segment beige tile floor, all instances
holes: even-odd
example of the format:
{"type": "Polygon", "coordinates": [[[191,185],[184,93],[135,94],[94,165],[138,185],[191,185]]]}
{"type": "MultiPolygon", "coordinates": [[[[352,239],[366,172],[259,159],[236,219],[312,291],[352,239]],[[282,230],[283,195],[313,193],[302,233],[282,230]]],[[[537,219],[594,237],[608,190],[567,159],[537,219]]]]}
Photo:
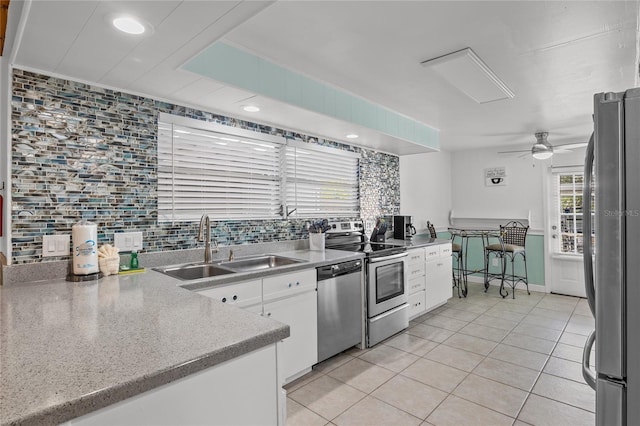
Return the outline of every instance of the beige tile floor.
{"type": "Polygon", "coordinates": [[[510,298],[502,299],[493,286],[486,294],[482,285],[469,283],[469,296],[465,299],[453,298],[445,305],[411,322],[408,329],[367,350],[351,349],[319,364],[308,374],[287,386],[287,425],[296,425],[581,425],[594,425],[595,393],[582,379],[581,364],[582,348],[594,322],[585,299],[532,292],[517,291],[515,300],[510,298]]]}

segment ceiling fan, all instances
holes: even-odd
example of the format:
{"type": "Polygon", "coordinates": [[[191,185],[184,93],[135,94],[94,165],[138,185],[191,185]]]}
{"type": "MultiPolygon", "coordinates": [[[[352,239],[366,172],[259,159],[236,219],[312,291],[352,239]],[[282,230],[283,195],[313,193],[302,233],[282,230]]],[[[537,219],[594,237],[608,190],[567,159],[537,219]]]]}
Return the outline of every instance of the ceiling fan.
{"type": "Polygon", "coordinates": [[[527,153],[520,156],[523,157],[530,152],[534,159],[542,160],[550,158],[555,153],[566,153],[578,148],[585,147],[588,143],[573,143],[556,145],[555,147],[551,145],[547,139],[548,135],[548,132],[536,132],[535,135],[536,141],[530,150],[501,151],[497,154],[506,154],[527,153]]]}

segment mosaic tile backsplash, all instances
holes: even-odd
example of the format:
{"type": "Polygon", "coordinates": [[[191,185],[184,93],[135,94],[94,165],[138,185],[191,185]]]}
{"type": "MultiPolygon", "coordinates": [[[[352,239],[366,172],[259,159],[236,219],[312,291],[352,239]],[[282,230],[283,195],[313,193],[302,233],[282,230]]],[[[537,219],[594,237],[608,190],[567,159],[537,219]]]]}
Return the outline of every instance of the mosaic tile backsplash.
{"type": "MultiPolygon", "coordinates": [[[[35,73],[14,69],[12,100],[12,263],[27,263],[65,259],[61,257],[42,258],[42,235],[70,233],[72,224],[83,218],[98,223],[100,244],[113,242],[113,232],[143,231],[145,252],[195,248],[202,244],[196,242],[197,224],[157,224],[157,119],[160,112],[272,134],[360,153],[360,199],[362,220],[373,220],[379,216],[399,213],[399,157],[211,113],[138,96],[35,73]]],[[[307,237],[306,224],[310,219],[283,220],[235,220],[212,222],[212,236],[222,245],[229,245],[299,239],[307,237]]]]}

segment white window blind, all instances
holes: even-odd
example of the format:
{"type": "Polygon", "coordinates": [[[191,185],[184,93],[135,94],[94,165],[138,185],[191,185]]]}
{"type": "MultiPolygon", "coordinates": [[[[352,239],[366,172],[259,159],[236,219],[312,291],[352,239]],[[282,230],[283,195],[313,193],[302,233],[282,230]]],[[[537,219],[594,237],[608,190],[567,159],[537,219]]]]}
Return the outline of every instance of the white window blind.
{"type": "Polygon", "coordinates": [[[195,221],[205,212],[213,219],[280,218],[281,200],[280,160],[283,144],[277,142],[277,138],[225,126],[189,119],[161,116],[158,128],[158,222],[181,221],[195,221]]]}
{"type": "Polygon", "coordinates": [[[294,215],[301,217],[321,217],[325,216],[340,217],[350,217],[359,216],[359,174],[358,169],[359,155],[354,153],[334,148],[310,145],[289,140],[286,148],[284,165],[285,173],[284,181],[286,206],[288,211],[295,209],[294,215]]]}

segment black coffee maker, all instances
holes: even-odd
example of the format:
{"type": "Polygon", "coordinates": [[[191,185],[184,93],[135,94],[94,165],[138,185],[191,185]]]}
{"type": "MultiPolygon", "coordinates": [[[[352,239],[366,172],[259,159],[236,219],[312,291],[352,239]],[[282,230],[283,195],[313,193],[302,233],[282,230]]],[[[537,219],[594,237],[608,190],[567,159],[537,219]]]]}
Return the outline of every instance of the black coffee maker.
{"type": "Polygon", "coordinates": [[[412,216],[393,216],[393,223],[394,239],[403,239],[401,240],[409,239],[416,234],[416,229],[412,223],[412,216]]]}

